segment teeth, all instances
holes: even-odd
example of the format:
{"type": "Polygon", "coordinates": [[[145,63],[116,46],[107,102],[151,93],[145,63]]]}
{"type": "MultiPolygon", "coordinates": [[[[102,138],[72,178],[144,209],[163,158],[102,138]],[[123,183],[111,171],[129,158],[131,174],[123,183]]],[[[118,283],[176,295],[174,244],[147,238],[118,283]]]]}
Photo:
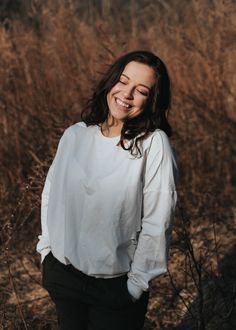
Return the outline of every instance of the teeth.
{"type": "Polygon", "coordinates": [[[131,106],[123,102],[119,99],[116,99],[116,102],[120,105],[124,107],[128,108],[131,106]]]}

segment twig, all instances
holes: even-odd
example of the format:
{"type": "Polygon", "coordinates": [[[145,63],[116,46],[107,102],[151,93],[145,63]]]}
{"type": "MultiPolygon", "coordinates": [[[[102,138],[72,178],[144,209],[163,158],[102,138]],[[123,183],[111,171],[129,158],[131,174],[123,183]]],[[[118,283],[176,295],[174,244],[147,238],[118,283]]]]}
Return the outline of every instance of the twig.
{"type": "Polygon", "coordinates": [[[169,271],[168,269],[168,273],[170,280],[171,284],[178,296],[181,300],[189,313],[193,319],[194,321],[195,319],[195,318],[191,310],[188,305],[189,304],[186,304],[185,300],[181,295],[179,292],[179,291],[176,286],[173,280],[173,278],[170,272],[169,271]]]}
{"type": "Polygon", "coordinates": [[[23,314],[21,306],[18,295],[17,290],[16,290],[12,274],[10,268],[9,255],[8,248],[6,248],[5,251],[7,261],[7,265],[8,271],[10,282],[12,289],[15,294],[17,301],[17,306],[22,320],[24,325],[24,329],[28,330],[28,327],[23,314]]]}

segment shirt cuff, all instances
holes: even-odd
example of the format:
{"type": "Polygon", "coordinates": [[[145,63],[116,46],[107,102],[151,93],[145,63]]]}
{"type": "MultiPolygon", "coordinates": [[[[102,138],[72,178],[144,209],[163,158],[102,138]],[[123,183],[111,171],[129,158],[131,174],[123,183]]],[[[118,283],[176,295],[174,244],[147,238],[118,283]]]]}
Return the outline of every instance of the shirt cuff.
{"type": "Polygon", "coordinates": [[[130,279],[128,279],[127,282],[127,287],[129,292],[131,296],[135,298],[137,301],[140,298],[143,292],[143,290],[139,287],[136,285],[132,283],[130,279]]]}

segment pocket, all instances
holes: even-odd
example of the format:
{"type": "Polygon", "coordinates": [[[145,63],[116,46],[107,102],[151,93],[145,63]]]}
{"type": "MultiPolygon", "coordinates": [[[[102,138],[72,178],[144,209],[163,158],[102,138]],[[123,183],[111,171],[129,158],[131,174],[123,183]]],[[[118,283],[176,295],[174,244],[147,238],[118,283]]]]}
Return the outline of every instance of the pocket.
{"type": "Polygon", "coordinates": [[[134,302],[135,304],[137,300],[134,299],[129,292],[127,285],[127,280],[125,284],[126,291],[127,297],[128,295],[128,300],[132,303],[134,304],[134,302]]]}
{"type": "Polygon", "coordinates": [[[133,301],[131,296],[128,291],[127,284],[127,279],[128,279],[127,275],[122,275],[122,276],[110,279],[104,279],[103,282],[104,295],[102,298],[103,302],[107,305],[114,308],[114,309],[119,308],[121,308],[135,303],[133,301]]]}
{"type": "Polygon", "coordinates": [[[45,256],[45,257],[42,264],[43,264],[43,267],[47,266],[46,267],[51,269],[55,264],[58,261],[54,256],[51,251],[45,256]]]}
{"type": "Polygon", "coordinates": [[[50,257],[51,251],[44,257],[44,258],[42,262],[42,264],[43,266],[49,257],[50,257]]]}
{"type": "Polygon", "coordinates": [[[47,284],[51,281],[51,277],[54,275],[50,274],[53,272],[51,272],[55,263],[55,258],[52,253],[51,250],[45,257],[43,260],[42,265],[42,285],[45,289],[47,286],[47,284]]]}
{"type": "Polygon", "coordinates": [[[129,292],[127,284],[128,277],[126,274],[124,277],[124,281],[123,285],[124,291],[123,291],[127,302],[129,303],[127,304],[134,304],[139,300],[134,300],[130,293],[129,292]]]}

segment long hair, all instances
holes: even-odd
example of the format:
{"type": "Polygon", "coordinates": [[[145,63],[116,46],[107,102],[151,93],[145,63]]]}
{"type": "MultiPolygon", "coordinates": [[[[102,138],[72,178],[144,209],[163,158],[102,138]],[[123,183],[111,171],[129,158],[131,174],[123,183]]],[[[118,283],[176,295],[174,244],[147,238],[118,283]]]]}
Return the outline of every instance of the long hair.
{"type": "Polygon", "coordinates": [[[109,112],[107,101],[107,95],[114,85],[118,82],[125,67],[129,62],[134,61],[147,65],[153,69],[156,75],[156,81],[152,87],[149,96],[142,112],[135,117],[125,119],[121,132],[120,143],[124,150],[131,150],[131,154],[133,155],[133,146],[135,146],[141,156],[140,150],[137,143],[140,142],[148,136],[152,132],[158,128],[164,131],[169,136],[171,136],[171,127],[168,121],[167,117],[170,107],[171,100],[170,81],[166,66],[159,57],[148,51],[134,51],[124,55],[119,58],[108,68],[103,77],[98,83],[93,93],[92,98],[88,100],[88,103],[81,113],[81,119],[85,122],[87,126],[101,124],[107,120],[109,112]],[[128,140],[132,143],[126,148],[124,144],[124,140],[128,140]]]}

